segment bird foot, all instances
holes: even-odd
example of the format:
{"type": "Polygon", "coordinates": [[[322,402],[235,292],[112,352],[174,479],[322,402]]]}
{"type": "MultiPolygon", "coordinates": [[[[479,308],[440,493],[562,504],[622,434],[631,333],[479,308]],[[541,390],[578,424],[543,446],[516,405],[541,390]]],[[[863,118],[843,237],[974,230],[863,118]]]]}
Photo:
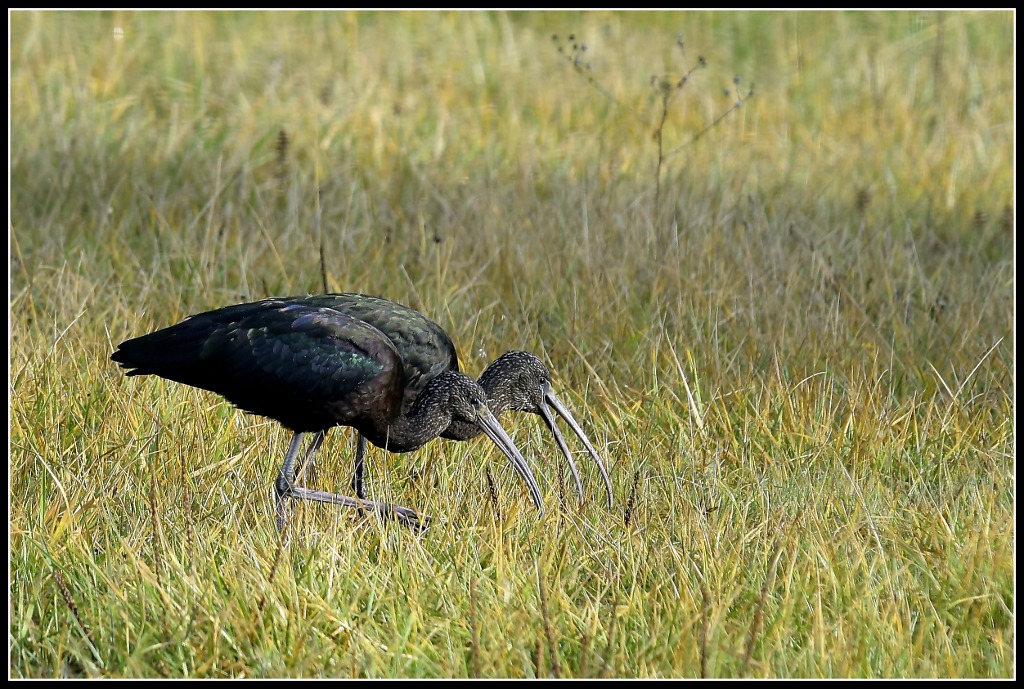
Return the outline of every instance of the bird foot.
{"type": "Polygon", "coordinates": [[[399,522],[419,533],[422,533],[429,529],[430,524],[434,520],[429,515],[423,514],[419,514],[411,509],[396,505],[392,505],[393,515],[399,522]]]}
{"type": "Polygon", "coordinates": [[[385,516],[395,518],[405,525],[421,532],[427,529],[433,519],[427,515],[420,514],[410,508],[387,503],[380,503],[322,491],[308,489],[294,484],[288,485],[287,481],[279,478],[275,484],[275,489],[277,496],[277,517],[279,530],[283,527],[288,515],[288,509],[285,503],[287,498],[307,500],[356,508],[362,510],[369,510],[378,512],[385,516]]]}

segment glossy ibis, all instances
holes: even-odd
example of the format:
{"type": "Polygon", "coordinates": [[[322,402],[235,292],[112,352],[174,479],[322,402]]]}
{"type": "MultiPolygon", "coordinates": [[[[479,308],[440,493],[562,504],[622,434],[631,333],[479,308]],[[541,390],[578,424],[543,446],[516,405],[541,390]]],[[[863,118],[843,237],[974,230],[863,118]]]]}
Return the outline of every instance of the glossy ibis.
{"type": "MultiPolygon", "coordinates": [[[[445,330],[416,310],[379,297],[360,294],[341,293],[285,298],[281,301],[327,307],[355,317],[373,326],[388,336],[394,343],[406,364],[407,378],[403,406],[408,409],[430,381],[445,371],[459,371],[459,365],[454,344],[445,330]]],[[[554,436],[560,449],[567,460],[582,501],[583,490],[577,467],[550,410],[552,408],[565,420],[583,443],[602,474],[610,508],[613,504],[612,488],[607,470],[599,455],[572,414],[551,390],[551,375],[541,360],[530,353],[513,350],[498,358],[484,371],[478,382],[488,396],[491,411],[497,419],[507,410],[523,411],[540,415],[554,436]]],[[[479,435],[478,427],[456,420],[441,435],[447,439],[466,440],[479,435]]],[[[364,497],[363,480],[365,440],[360,436],[357,446],[353,488],[360,497],[364,497]]]]}
{"type": "Polygon", "coordinates": [[[175,325],[121,343],[111,357],[132,375],[154,375],[220,394],[243,411],[275,419],[294,433],[276,483],[278,526],[283,526],[286,497],[374,509],[415,525],[419,523],[414,510],[296,486],[296,462],[304,433],[315,433],[305,453],[304,464],[312,460],[328,429],[337,425],[350,426],[375,445],[392,452],[414,451],[447,430],[454,423],[465,424],[486,434],[506,456],[526,483],[536,507],[543,512],[540,490],[529,466],[488,407],[486,392],[469,377],[453,369],[433,375],[413,401],[405,393],[418,373],[404,361],[394,341],[371,324],[348,314],[302,299],[270,299],[230,306],[194,315],[175,325]]]}

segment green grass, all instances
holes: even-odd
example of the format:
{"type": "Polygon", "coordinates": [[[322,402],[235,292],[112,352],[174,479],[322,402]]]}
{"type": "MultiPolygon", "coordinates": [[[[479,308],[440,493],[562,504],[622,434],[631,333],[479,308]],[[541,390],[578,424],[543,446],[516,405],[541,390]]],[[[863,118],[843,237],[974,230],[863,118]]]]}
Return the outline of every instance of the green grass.
{"type": "MultiPolygon", "coordinates": [[[[1002,677],[1015,675],[1013,21],[1011,13],[496,13],[393,14],[11,13],[9,672],[12,676],[809,677],[1002,677]],[[536,352],[610,465],[617,506],[607,510],[597,469],[586,467],[587,503],[577,506],[566,468],[539,420],[511,414],[502,418],[541,479],[548,511],[539,520],[518,480],[487,442],[436,442],[411,455],[368,454],[369,494],[422,510],[437,520],[425,535],[355,512],[303,504],[284,546],[274,526],[271,487],[289,436],[273,422],[242,415],[217,396],[156,379],[126,379],[108,358],[116,344],[208,308],[268,296],[320,291],[376,293],[419,308],[449,330],[471,375],[510,347],[536,352]],[[707,61],[671,99],[661,133],[666,157],[658,173],[656,133],[664,102],[651,78],[677,80],[704,56],[707,61]],[[557,49],[571,33],[588,47],[579,71],[557,49]],[[735,109],[734,75],[755,94],[735,109]]],[[[343,490],[352,471],[352,434],[341,428],[328,435],[315,486],[343,490]]]]}

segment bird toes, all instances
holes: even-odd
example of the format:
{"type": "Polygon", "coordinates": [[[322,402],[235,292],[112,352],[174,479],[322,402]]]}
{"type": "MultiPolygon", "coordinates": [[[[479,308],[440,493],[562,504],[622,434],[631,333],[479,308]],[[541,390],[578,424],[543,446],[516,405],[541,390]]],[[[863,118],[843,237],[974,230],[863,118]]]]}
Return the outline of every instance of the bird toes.
{"type": "Polygon", "coordinates": [[[420,532],[425,532],[429,527],[433,520],[429,515],[423,514],[419,514],[411,509],[399,506],[394,506],[394,516],[401,522],[415,531],[420,532]]]}

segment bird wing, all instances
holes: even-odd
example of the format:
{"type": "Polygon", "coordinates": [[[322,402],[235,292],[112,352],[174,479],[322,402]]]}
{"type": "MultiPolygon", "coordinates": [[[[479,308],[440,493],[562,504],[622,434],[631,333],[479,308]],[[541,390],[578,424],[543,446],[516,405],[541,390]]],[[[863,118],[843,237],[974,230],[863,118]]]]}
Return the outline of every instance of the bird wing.
{"type": "Polygon", "coordinates": [[[375,296],[350,293],[329,294],[286,298],[289,302],[326,307],[359,319],[371,325],[389,337],[397,349],[403,361],[406,380],[404,389],[403,410],[408,411],[419,395],[430,381],[442,372],[449,370],[460,371],[454,344],[446,331],[438,324],[412,308],[375,296]]]}
{"type": "Polygon", "coordinates": [[[123,343],[112,358],[131,370],[128,375],[152,374],[219,393],[244,411],[276,419],[295,431],[319,430],[360,418],[392,419],[399,413],[404,375],[401,357],[391,340],[372,325],[331,309],[276,300],[231,306],[196,315],[173,326],[123,343]]]}

